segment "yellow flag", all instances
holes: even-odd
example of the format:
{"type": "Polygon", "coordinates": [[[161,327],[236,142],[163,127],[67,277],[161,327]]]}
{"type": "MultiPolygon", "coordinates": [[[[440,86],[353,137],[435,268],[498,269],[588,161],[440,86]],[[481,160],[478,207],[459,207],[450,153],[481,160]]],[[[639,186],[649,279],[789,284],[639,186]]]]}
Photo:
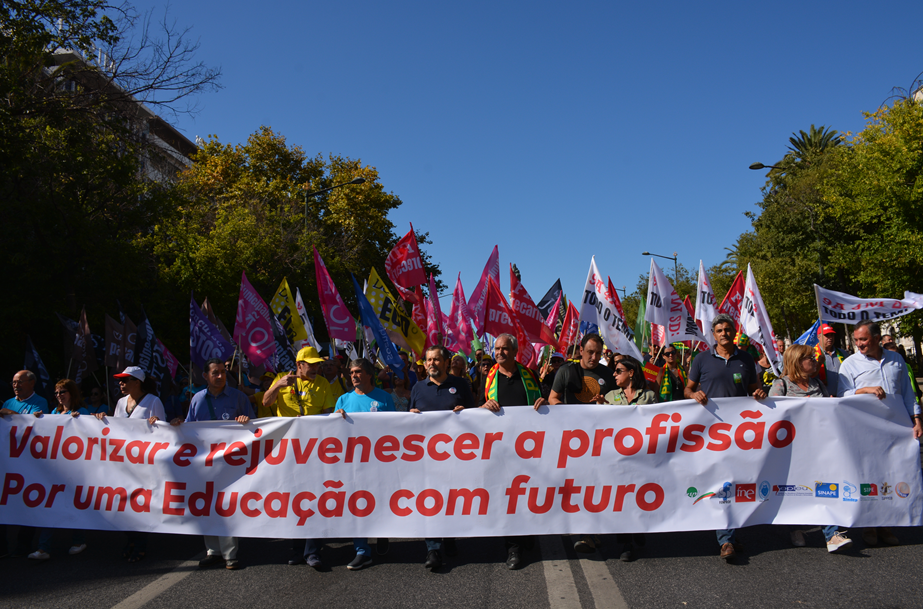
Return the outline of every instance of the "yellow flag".
{"type": "Polygon", "coordinates": [[[284,329],[291,345],[295,345],[298,341],[302,341],[308,338],[307,333],[299,315],[297,314],[297,310],[292,293],[287,282],[287,278],[283,278],[282,282],[270,303],[270,307],[284,329]]]}
{"type": "Polygon", "coordinates": [[[392,341],[399,346],[412,351],[416,354],[422,354],[425,344],[425,335],[393,297],[375,269],[372,268],[368,281],[366,296],[379,319],[392,341]]]}

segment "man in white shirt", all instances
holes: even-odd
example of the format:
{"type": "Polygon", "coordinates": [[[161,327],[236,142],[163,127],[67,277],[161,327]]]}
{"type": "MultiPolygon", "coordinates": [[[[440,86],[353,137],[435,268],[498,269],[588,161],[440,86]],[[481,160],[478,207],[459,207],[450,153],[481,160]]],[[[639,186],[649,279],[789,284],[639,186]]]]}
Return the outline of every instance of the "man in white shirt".
{"type": "MultiPolygon", "coordinates": [[[[923,425],[920,405],[916,399],[904,361],[899,354],[883,349],[881,345],[881,332],[879,324],[866,319],[856,324],[853,334],[853,339],[859,351],[844,360],[839,370],[838,393],[840,397],[862,394],[872,394],[883,400],[888,394],[897,396],[905,407],[913,425],[913,436],[917,439],[923,435],[923,425]]],[[[878,544],[879,539],[889,545],[898,545],[899,542],[888,527],[866,528],[862,535],[866,545],[873,546],[878,544]]]]}

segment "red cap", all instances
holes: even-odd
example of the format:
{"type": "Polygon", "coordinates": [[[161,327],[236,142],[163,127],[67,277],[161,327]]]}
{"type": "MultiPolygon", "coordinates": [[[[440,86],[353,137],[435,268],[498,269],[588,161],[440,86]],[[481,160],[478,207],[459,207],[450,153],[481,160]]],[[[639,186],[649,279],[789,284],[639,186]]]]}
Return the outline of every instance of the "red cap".
{"type": "Polygon", "coordinates": [[[822,324],[818,331],[819,336],[820,335],[831,334],[835,334],[836,332],[832,327],[826,324],[822,324]]]}

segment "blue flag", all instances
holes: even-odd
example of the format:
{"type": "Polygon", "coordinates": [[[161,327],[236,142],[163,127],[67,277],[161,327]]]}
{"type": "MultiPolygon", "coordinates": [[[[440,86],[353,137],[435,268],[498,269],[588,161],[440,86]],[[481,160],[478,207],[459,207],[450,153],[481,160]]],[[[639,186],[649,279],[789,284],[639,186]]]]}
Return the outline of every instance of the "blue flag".
{"type": "Polygon", "coordinates": [[[812,327],[794,341],[794,344],[813,346],[817,345],[819,341],[818,332],[821,324],[820,320],[817,320],[812,327]]]}
{"type": "Polygon", "coordinates": [[[233,345],[224,339],[220,331],[199,308],[193,298],[190,303],[190,357],[192,361],[199,369],[204,370],[206,361],[212,358],[219,358],[226,361],[232,356],[235,350],[233,345]]]}
{"type": "Polygon", "coordinates": [[[400,357],[397,350],[381,324],[374,310],[353,275],[352,278],[360,313],[361,323],[371,330],[379,349],[379,355],[390,368],[401,378],[406,378],[403,371],[403,361],[400,357]]]}
{"type": "Polygon", "coordinates": [[[24,369],[29,370],[35,374],[37,381],[34,391],[50,403],[52,403],[51,387],[55,386],[51,382],[50,376],[42,360],[34,346],[29,335],[26,336],[27,346],[25,356],[24,369]]]}

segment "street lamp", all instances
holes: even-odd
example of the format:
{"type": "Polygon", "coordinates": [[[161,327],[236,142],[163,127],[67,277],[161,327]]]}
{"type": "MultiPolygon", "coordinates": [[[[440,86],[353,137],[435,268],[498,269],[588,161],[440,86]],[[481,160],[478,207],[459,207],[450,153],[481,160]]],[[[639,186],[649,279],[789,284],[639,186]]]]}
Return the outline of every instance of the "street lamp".
{"type": "Polygon", "coordinates": [[[305,196],[305,230],[307,230],[308,201],[310,197],[325,193],[344,186],[352,184],[361,184],[365,182],[365,178],[357,177],[350,181],[320,190],[308,193],[305,196]]]}
{"type": "MultiPolygon", "coordinates": [[[[656,254],[651,253],[647,251],[643,251],[641,255],[647,255],[659,257],[667,259],[670,259],[674,261],[675,279],[675,283],[678,283],[678,275],[677,254],[675,251],[673,257],[656,254]]],[[[673,286],[676,288],[676,285],[673,286]]]]}
{"type": "Polygon", "coordinates": [[[757,162],[749,166],[749,169],[753,170],[772,169],[777,169],[781,170],[782,168],[778,166],[772,165],[765,165],[761,163],[757,162]]]}

